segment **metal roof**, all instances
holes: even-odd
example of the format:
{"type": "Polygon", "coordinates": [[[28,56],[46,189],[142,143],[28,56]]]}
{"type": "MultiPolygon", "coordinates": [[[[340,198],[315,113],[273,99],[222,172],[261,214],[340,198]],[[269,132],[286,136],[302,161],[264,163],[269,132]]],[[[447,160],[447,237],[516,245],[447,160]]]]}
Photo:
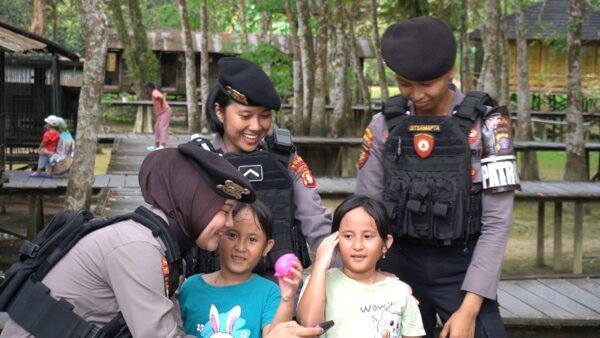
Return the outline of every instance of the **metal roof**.
{"type": "MultiPolygon", "coordinates": [[[[523,10],[524,14],[524,22],[526,29],[526,38],[529,40],[539,40],[550,37],[559,36],[566,36],[569,19],[569,1],[565,0],[545,0],[523,10]]],[[[600,30],[600,13],[587,6],[582,27],[582,40],[587,41],[595,41],[600,40],[599,32],[600,30]]],[[[507,39],[512,40],[516,40],[516,13],[506,17],[507,29],[507,39]]],[[[474,31],[470,34],[470,38],[476,40],[480,40],[481,36],[480,29],[474,31]]]]}
{"type": "Polygon", "coordinates": [[[79,61],[79,56],[65,47],[57,43],[38,35],[21,29],[0,20],[0,49],[11,52],[22,53],[30,51],[38,51],[58,54],[75,61],[79,61]]]}
{"type": "MultiPolygon", "coordinates": [[[[147,33],[148,42],[151,49],[155,51],[176,52],[184,52],[181,31],[174,30],[148,30],[147,33]]],[[[243,52],[241,48],[242,44],[241,33],[209,33],[208,46],[209,53],[230,54],[239,54],[243,52]]],[[[290,41],[289,37],[285,35],[270,35],[270,42],[282,52],[287,54],[291,54],[290,41]]],[[[363,38],[359,38],[359,57],[364,58],[370,58],[374,57],[373,48],[369,39],[363,38]]],[[[109,38],[108,45],[109,49],[123,49],[122,44],[115,29],[109,29],[109,38]]],[[[193,31],[192,39],[195,52],[199,51],[201,32],[193,31]]],[[[248,44],[256,46],[259,42],[259,35],[250,33],[248,36],[248,44]]]]}

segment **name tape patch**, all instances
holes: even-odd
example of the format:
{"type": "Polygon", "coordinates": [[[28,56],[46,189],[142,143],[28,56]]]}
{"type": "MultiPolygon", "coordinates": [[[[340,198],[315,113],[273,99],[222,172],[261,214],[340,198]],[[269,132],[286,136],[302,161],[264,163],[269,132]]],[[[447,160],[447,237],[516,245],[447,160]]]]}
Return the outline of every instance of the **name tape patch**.
{"type": "Polygon", "coordinates": [[[421,125],[413,124],[408,127],[408,131],[411,132],[440,132],[440,125],[436,124],[432,125],[421,125]]]}

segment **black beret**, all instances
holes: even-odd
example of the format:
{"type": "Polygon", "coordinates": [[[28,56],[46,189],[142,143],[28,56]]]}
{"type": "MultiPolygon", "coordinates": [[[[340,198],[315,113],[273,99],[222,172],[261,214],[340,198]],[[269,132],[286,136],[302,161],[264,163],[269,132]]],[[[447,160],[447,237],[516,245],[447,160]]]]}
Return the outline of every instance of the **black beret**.
{"type": "Polygon", "coordinates": [[[253,106],[262,106],[276,111],[280,109],[281,101],[270,79],[260,67],[250,61],[236,57],[224,57],[218,60],[219,73],[217,82],[223,91],[233,99],[241,104],[253,106]]]}
{"type": "Polygon", "coordinates": [[[253,203],[256,199],[256,195],[254,190],[251,185],[243,175],[228,161],[220,154],[210,151],[203,147],[192,143],[187,143],[178,145],[178,151],[191,160],[198,166],[199,172],[207,183],[211,186],[216,193],[228,199],[235,199],[247,203],[253,203]]]}
{"type": "Polygon", "coordinates": [[[381,49],[383,58],[387,65],[398,75],[412,81],[428,81],[436,79],[450,71],[455,62],[457,48],[453,33],[443,21],[435,18],[423,16],[411,19],[402,20],[388,27],[382,36],[381,49]]]}

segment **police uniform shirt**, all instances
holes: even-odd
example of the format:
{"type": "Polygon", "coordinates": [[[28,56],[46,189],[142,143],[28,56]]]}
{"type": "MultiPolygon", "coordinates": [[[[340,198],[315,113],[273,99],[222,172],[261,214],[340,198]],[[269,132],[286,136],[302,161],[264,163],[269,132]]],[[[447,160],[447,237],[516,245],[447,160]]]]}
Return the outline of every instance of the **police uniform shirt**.
{"type": "MultiPolygon", "coordinates": [[[[43,283],[51,289],[51,295],[57,298],[63,298],[75,306],[73,311],[87,321],[102,327],[116,316],[120,310],[123,314],[129,329],[134,337],[184,337],[178,307],[166,295],[165,272],[168,276],[168,266],[165,270],[165,248],[161,240],[153,236],[150,229],[132,220],[128,220],[105,227],[93,232],[78,242],[73,248],[43,279],[43,283]]],[[[32,337],[25,331],[13,321],[9,319],[2,333],[2,337],[32,337]]],[[[166,220],[165,216],[160,210],[154,208],[150,209],[166,220]]]]}
{"type": "MultiPolygon", "coordinates": [[[[495,299],[501,271],[502,263],[508,239],[509,225],[511,220],[514,197],[513,191],[498,193],[482,193],[482,201],[481,234],[476,245],[471,262],[462,285],[462,290],[474,293],[490,299],[495,299]]],[[[382,113],[377,113],[372,119],[364,134],[356,188],[356,192],[381,200],[383,199],[384,183],[383,156],[384,143],[388,135],[388,131],[385,119],[382,113]]],[[[481,118],[475,121],[470,137],[470,142],[472,153],[472,174],[473,182],[481,182],[480,164],[482,144],[481,133],[481,118]]],[[[454,92],[452,108],[447,115],[451,115],[455,107],[460,104],[464,96],[457,88],[454,92]]],[[[415,113],[409,101],[411,114],[415,113]]]]}
{"type": "MultiPolygon", "coordinates": [[[[307,164],[295,153],[290,156],[288,168],[288,174],[291,178],[293,182],[295,215],[295,219],[300,223],[301,230],[313,254],[315,254],[320,242],[331,233],[331,227],[332,217],[330,211],[322,205],[321,199],[317,189],[317,183],[311,173],[307,164]],[[299,166],[294,166],[294,160],[301,161],[303,165],[299,166]]],[[[223,153],[227,153],[222,136],[217,133],[212,140],[212,144],[216,150],[223,153]]],[[[267,147],[263,144],[259,149],[264,149],[267,147]]],[[[337,266],[341,263],[337,260],[335,266],[337,266]]]]}

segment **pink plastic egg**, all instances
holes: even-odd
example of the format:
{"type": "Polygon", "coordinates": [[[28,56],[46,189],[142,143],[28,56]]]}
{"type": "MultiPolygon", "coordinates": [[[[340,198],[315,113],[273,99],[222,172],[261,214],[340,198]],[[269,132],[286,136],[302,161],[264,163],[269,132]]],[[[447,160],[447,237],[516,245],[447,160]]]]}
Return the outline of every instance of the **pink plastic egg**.
{"type": "Polygon", "coordinates": [[[291,253],[280,256],[276,261],[274,269],[275,269],[275,276],[282,277],[287,276],[290,272],[292,268],[294,262],[296,258],[295,254],[291,253]]]}

